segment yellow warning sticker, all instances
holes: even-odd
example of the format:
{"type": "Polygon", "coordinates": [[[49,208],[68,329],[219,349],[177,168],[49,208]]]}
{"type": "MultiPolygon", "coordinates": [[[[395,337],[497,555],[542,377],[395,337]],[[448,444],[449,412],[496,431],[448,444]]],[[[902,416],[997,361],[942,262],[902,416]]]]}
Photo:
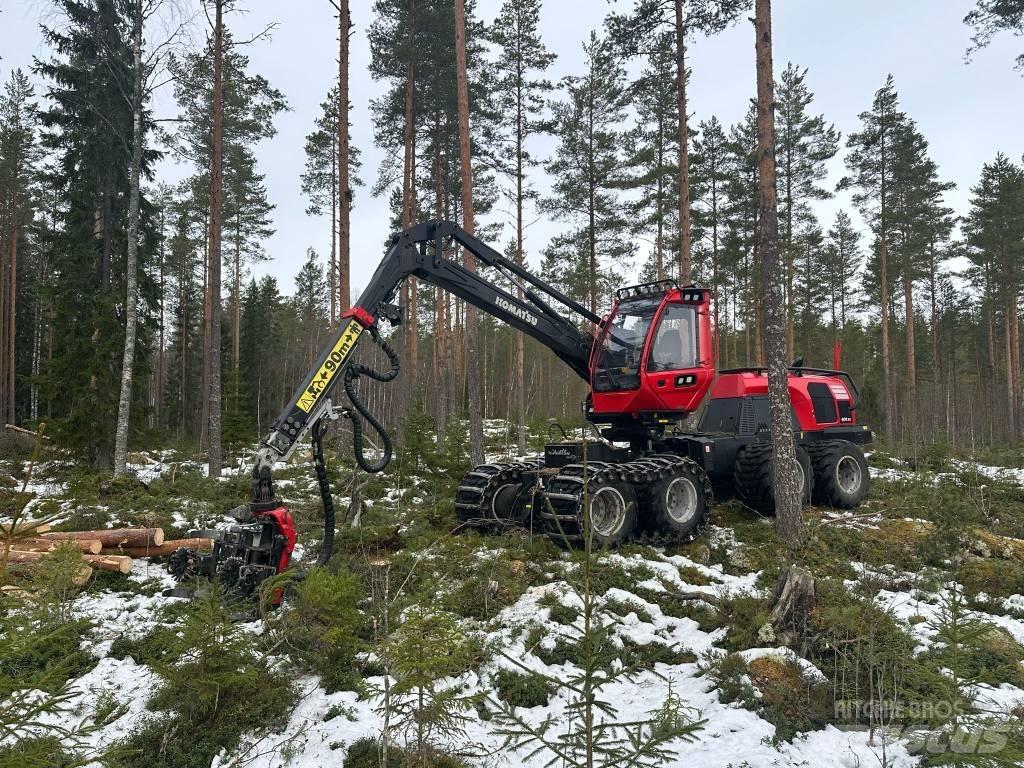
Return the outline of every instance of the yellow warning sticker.
{"type": "Polygon", "coordinates": [[[316,373],[310,383],[297,402],[297,407],[308,414],[328,387],[336,374],[342,367],[355,346],[364,327],[357,322],[351,321],[342,334],[322,365],[316,373]]]}

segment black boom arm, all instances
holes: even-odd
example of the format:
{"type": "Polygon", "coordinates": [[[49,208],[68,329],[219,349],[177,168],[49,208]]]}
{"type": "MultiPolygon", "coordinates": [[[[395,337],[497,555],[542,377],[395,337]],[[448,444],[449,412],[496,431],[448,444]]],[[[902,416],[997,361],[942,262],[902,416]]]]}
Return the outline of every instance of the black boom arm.
{"type": "Polygon", "coordinates": [[[270,501],[270,470],[276,462],[287,459],[301,440],[332,406],[331,395],[348,368],[354,351],[367,332],[377,338],[377,317],[388,314],[389,302],[403,281],[412,275],[453,294],[543,343],[583,379],[588,379],[588,361],[592,339],[550,306],[552,301],[596,324],[602,319],[572,299],[449,221],[429,221],[395,234],[384,257],[355,306],[344,314],[335,336],[291,398],[260,447],[254,471],[254,501],[270,501]],[[448,240],[454,240],[473,256],[478,265],[493,267],[525,283],[523,300],[456,262],[442,257],[448,240]]]}

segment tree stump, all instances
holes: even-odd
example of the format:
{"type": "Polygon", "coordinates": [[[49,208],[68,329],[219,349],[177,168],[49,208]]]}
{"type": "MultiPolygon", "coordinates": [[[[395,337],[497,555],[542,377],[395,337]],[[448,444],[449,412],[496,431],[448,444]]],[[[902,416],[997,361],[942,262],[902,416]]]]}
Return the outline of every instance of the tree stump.
{"type": "Polygon", "coordinates": [[[815,605],[816,597],[815,580],[812,574],[803,568],[794,565],[786,568],[781,573],[773,594],[771,602],[770,620],[777,636],[783,644],[798,651],[802,656],[806,656],[810,622],[810,615],[815,605]]]}

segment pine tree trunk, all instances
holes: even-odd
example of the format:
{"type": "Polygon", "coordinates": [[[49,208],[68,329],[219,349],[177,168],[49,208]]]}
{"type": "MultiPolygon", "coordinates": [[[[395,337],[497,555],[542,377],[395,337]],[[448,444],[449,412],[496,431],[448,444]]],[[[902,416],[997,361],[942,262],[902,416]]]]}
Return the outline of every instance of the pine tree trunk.
{"type": "Polygon", "coordinates": [[[890,440],[894,437],[893,418],[892,378],[890,368],[889,339],[889,296],[888,273],[887,210],[886,141],[883,129],[881,140],[880,154],[881,158],[880,179],[880,218],[879,229],[881,336],[882,374],[882,390],[884,414],[884,427],[886,435],[890,440]]]}
{"type": "MultiPolygon", "coordinates": [[[[233,271],[232,330],[232,364],[237,375],[240,365],[240,336],[241,302],[240,288],[242,259],[241,254],[242,237],[241,232],[241,212],[239,203],[239,208],[235,218],[235,241],[233,271]]],[[[236,374],[234,386],[235,386],[234,394],[237,400],[239,382],[236,374]]]]}
{"type": "Polygon", "coordinates": [[[903,279],[904,309],[906,320],[905,336],[906,352],[907,399],[905,409],[904,420],[908,427],[908,431],[915,431],[913,427],[917,422],[918,411],[917,404],[916,358],[913,297],[912,292],[912,282],[906,274],[903,279]]]}
{"type": "Polygon", "coordinates": [[[718,199],[717,178],[711,178],[711,187],[712,245],[712,286],[713,316],[715,327],[715,348],[716,360],[719,360],[721,331],[719,309],[719,244],[718,221],[718,199]]]}
{"type": "Polygon", "coordinates": [[[1011,339],[1011,365],[1014,409],[1018,416],[1013,437],[1016,441],[1022,429],[1021,407],[1020,366],[1020,351],[1018,297],[1014,290],[1010,295],[1009,302],[1010,333],[1011,339]]]}
{"type": "Polygon", "coordinates": [[[221,244],[222,212],[223,91],[222,67],[223,61],[223,0],[215,0],[214,61],[214,102],[213,106],[211,176],[208,288],[210,338],[209,343],[209,380],[208,384],[209,418],[209,477],[220,477],[222,464],[221,427],[221,363],[220,346],[221,324],[221,244]]]}
{"type": "MultiPolygon", "coordinates": [[[[456,79],[457,83],[459,141],[464,228],[469,234],[474,234],[473,179],[471,159],[465,29],[465,0],[455,0],[456,79]]],[[[480,404],[480,373],[477,349],[477,308],[468,304],[465,309],[465,360],[467,377],[469,430],[470,434],[470,457],[473,464],[484,462],[483,434],[480,404]]],[[[468,271],[474,272],[476,267],[473,259],[466,251],[464,264],[468,271]]]]}
{"type": "Polygon", "coordinates": [[[350,213],[352,198],[349,175],[349,51],[351,20],[348,0],[338,0],[339,14],[339,36],[338,141],[339,215],[338,226],[338,264],[339,308],[342,313],[349,308],[351,300],[350,265],[350,213]]]}
{"type": "Polygon", "coordinates": [[[12,221],[10,249],[7,308],[8,312],[7,328],[6,403],[7,407],[5,418],[7,423],[16,424],[16,359],[15,355],[17,290],[18,232],[16,198],[12,193],[12,200],[16,204],[12,207],[11,216],[12,221]]]}
{"type": "MultiPolygon", "coordinates": [[[[414,85],[415,61],[414,28],[410,27],[408,34],[408,55],[406,89],[406,107],[404,131],[407,171],[404,181],[403,202],[406,227],[411,226],[416,212],[416,150],[414,124],[414,85]]],[[[418,292],[416,278],[411,278],[406,281],[408,288],[408,358],[413,374],[418,375],[418,354],[419,348],[418,325],[418,292]]],[[[410,16],[414,21],[415,1],[410,0],[410,16]]]]}
{"type": "Polygon", "coordinates": [[[10,225],[9,273],[7,287],[6,349],[2,351],[6,359],[5,403],[6,409],[3,413],[6,423],[16,424],[16,359],[15,355],[16,321],[18,233],[17,196],[12,189],[11,226],[10,225]]]}
{"type": "MultiPolygon", "coordinates": [[[[755,15],[757,78],[757,111],[760,207],[757,250],[762,268],[765,306],[784,307],[783,275],[779,274],[774,121],[774,82],[772,62],[771,0],[755,0],[755,15]]],[[[765,325],[773,454],[773,475],[778,532],[788,548],[791,561],[797,558],[805,536],[794,447],[785,342],[785,316],[779,312],[770,312],[765,325]]]]}
{"type": "Polygon", "coordinates": [[[933,390],[931,394],[932,424],[933,435],[937,433],[939,428],[939,403],[938,399],[940,378],[940,363],[938,349],[938,335],[936,267],[936,260],[933,255],[929,276],[930,286],[930,333],[933,385],[933,390]]]}
{"type": "Polygon", "coordinates": [[[137,324],[138,298],[137,271],[140,206],[140,180],[142,160],[142,104],[144,81],[142,55],[143,13],[142,0],[135,0],[133,11],[132,49],[134,76],[132,107],[132,152],[129,183],[129,201],[126,266],[126,318],[125,339],[115,441],[114,466],[114,476],[127,474],[127,450],[132,394],[137,324]]]}
{"type": "Polygon", "coordinates": [[[691,228],[689,202],[688,145],[688,125],[686,84],[685,39],[684,0],[674,0],[676,58],[677,80],[676,85],[678,104],[678,171],[679,175],[680,283],[686,286],[692,282],[691,247],[691,228]]]}
{"type": "Polygon", "coordinates": [[[786,156],[786,240],[785,244],[786,260],[786,334],[787,360],[792,361],[795,357],[795,305],[793,296],[794,284],[793,276],[794,272],[793,241],[793,196],[792,183],[793,173],[791,152],[787,151],[786,156]]]}
{"type": "MultiPolygon", "coordinates": [[[[524,127],[522,83],[523,79],[522,58],[517,61],[516,140],[516,227],[515,260],[521,268],[524,264],[524,250],[523,246],[524,228],[524,127]]],[[[524,334],[516,328],[513,332],[515,339],[513,369],[517,426],[517,449],[520,456],[526,453],[526,432],[525,361],[524,334]]],[[[518,298],[523,299],[523,293],[518,281],[516,281],[516,294],[518,298]]],[[[660,276],[660,237],[659,239],[659,280],[660,276]]]]}
{"type": "Polygon", "coordinates": [[[156,377],[155,384],[154,407],[156,428],[161,431],[164,427],[163,410],[163,390],[165,378],[166,358],[165,344],[166,326],[165,302],[166,288],[165,229],[165,222],[166,214],[165,209],[161,207],[159,266],[159,322],[156,377]]]}
{"type": "Polygon", "coordinates": [[[1018,417],[1014,386],[1013,355],[1012,349],[1013,339],[1010,308],[1010,301],[1008,296],[1004,313],[1005,364],[1006,370],[1007,400],[1007,437],[1013,439],[1017,432],[1017,423],[1018,417]]]}
{"type": "Polygon", "coordinates": [[[330,298],[330,322],[332,326],[337,322],[339,314],[337,310],[338,288],[338,256],[337,252],[338,230],[338,208],[339,196],[338,165],[337,136],[332,138],[331,173],[330,185],[331,191],[331,238],[329,276],[328,287],[330,298]]]}
{"type": "MultiPolygon", "coordinates": [[[[7,394],[8,377],[7,373],[8,353],[7,337],[11,330],[9,321],[8,304],[10,293],[8,287],[10,244],[7,240],[0,240],[0,320],[4,321],[0,325],[0,418],[5,420],[8,411],[7,394]]],[[[0,219],[0,231],[9,233],[11,228],[7,226],[7,222],[0,219]]]]}

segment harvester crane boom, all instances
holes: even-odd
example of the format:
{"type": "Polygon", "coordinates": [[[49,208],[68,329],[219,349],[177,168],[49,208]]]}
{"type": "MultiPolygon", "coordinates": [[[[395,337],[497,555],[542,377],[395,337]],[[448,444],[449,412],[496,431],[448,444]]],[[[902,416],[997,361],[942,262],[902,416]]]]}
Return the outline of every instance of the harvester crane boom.
{"type": "MultiPolygon", "coordinates": [[[[389,303],[402,282],[412,275],[455,295],[544,344],[584,380],[589,379],[588,362],[593,338],[551,307],[551,301],[597,325],[602,319],[568,296],[449,221],[428,221],[393,235],[388,250],[354,307],[345,313],[335,335],[297,389],[262,442],[253,471],[253,502],[271,502],[270,468],[287,458],[333,405],[331,395],[351,365],[355,349],[367,331],[383,347],[397,373],[397,358],[377,333],[376,324],[379,316],[397,320],[399,314],[389,303]],[[481,266],[494,267],[512,279],[519,279],[525,300],[495,284],[482,275],[442,256],[449,240],[460,244],[481,266]]],[[[362,367],[360,373],[373,373],[362,367]]]]}

